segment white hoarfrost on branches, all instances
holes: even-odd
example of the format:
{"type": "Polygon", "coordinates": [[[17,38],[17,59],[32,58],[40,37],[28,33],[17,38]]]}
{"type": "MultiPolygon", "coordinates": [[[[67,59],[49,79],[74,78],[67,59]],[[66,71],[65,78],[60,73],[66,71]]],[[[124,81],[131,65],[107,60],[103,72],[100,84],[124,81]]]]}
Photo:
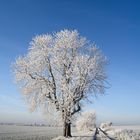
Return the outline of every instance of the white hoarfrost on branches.
{"type": "Polygon", "coordinates": [[[16,81],[19,85],[22,93],[25,97],[31,106],[31,110],[33,111],[37,108],[42,106],[47,108],[48,110],[60,112],[63,122],[67,123],[71,123],[71,119],[73,115],[81,110],[81,106],[82,100],[92,100],[91,96],[92,97],[99,93],[104,93],[106,79],[107,77],[105,72],[106,58],[96,46],[88,41],[86,38],[80,36],[76,30],[72,31],[68,30],[63,30],[52,35],[48,34],[40,35],[33,38],[28,49],[28,53],[24,56],[19,57],[16,61],[14,66],[14,70],[16,81]]]}
{"type": "Polygon", "coordinates": [[[105,130],[105,132],[110,130],[114,130],[112,127],[112,122],[104,122],[106,123],[101,123],[100,127],[104,132],[105,130]]]}
{"type": "Polygon", "coordinates": [[[78,131],[92,131],[96,126],[96,115],[95,111],[88,111],[90,112],[85,112],[81,114],[81,115],[77,121],[76,123],[76,127],[78,131]]]}

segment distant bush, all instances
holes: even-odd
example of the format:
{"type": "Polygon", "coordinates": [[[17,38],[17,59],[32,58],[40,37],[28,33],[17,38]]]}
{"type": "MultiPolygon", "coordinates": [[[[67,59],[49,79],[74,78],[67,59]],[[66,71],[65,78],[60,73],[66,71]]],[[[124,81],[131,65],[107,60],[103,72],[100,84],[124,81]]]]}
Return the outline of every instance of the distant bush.
{"type": "Polygon", "coordinates": [[[89,111],[91,112],[86,112],[82,113],[78,120],[77,119],[76,125],[77,131],[92,131],[96,126],[96,116],[95,111],[89,111]]]}

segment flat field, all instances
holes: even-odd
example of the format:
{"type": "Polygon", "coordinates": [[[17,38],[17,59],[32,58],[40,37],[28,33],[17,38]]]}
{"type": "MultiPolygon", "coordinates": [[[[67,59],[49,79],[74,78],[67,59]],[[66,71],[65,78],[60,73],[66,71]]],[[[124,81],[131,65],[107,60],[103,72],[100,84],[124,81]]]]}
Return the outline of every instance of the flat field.
{"type": "Polygon", "coordinates": [[[118,126],[113,126],[114,129],[125,129],[132,130],[137,133],[140,133],[140,125],[127,125],[121,126],[122,125],[118,126]]]}
{"type": "MultiPolygon", "coordinates": [[[[0,125],[0,140],[50,140],[55,137],[62,135],[62,127],[54,127],[38,126],[24,126],[8,125],[0,125]]],[[[128,129],[132,130],[137,133],[140,133],[140,125],[132,125],[130,126],[113,126],[115,130],[116,129],[128,129]]],[[[76,129],[74,128],[72,128],[72,132],[77,135],[76,129]]]]}
{"type": "Polygon", "coordinates": [[[50,140],[55,137],[57,136],[62,135],[62,128],[58,127],[54,127],[38,126],[24,126],[8,125],[0,125],[0,140],[50,140]]]}

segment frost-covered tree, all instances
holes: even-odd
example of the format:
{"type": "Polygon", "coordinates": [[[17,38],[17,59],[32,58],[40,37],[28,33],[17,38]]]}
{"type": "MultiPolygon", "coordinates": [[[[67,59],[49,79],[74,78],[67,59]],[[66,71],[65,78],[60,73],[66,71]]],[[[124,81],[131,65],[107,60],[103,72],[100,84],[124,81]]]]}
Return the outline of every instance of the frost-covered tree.
{"type": "Polygon", "coordinates": [[[87,112],[83,112],[76,122],[76,127],[78,131],[89,131],[93,130],[96,126],[96,115],[95,111],[89,111],[87,112]]]}
{"type": "Polygon", "coordinates": [[[107,77],[104,69],[106,64],[106,58],[96,46],[88,41],[86,38],[80,36],[76,30],[72,31],[68,30],[63,30],[53,34],[46,34],[37,36],[33,38],[31,42],[29,47],[28,52],[25,56],[20,56],[16,61],[14,67],[15,78],[21,89],[22,94],[24,95],[28,102],[31,106],[32,111],[39,107],[43,106],[47,108],[53,107],[52,111],[56,111],[60,113],[64,126],[64,136],[66,137],[71,136],[71,120],[72,116],[81,110],[81,104],[83,100],[90,100],[92,96],[94,96],[99,93],[104,93],[105,88],[104,83],[107,77]]]}

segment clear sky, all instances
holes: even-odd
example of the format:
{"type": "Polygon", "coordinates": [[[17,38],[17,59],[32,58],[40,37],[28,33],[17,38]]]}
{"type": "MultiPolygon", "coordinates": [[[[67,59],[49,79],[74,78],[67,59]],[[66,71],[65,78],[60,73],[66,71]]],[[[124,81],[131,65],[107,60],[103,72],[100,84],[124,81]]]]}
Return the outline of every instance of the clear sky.
{"type": "Polygon", "coordinates": [[[98,121],[112,121],[115,123],[136,124],[140,124],[140,7],[140,0],[65,0],[11,0],[0,0],[0,73],[0,122],[35,122],[33,121],[43,122],[43,119],[40,113],[29,114],[28,107],[24,102],[15,84],[11,68],[11,63],[14,62],[17,56],[26,54],[29,43],[34,35],[45,33],[50,33],[64,29],[77,29],[81,35],[86,37],[90,40],[95,42],[109,59],[109,65],[107,66],[108,80],[111,85],[111,88],[106,90],[105,95],[97,98],[93,105],[87,105],[86,109],[95,109],[97,113],[98,121]]]}

